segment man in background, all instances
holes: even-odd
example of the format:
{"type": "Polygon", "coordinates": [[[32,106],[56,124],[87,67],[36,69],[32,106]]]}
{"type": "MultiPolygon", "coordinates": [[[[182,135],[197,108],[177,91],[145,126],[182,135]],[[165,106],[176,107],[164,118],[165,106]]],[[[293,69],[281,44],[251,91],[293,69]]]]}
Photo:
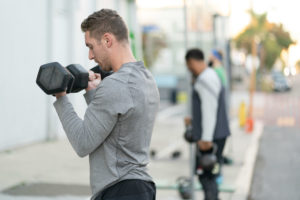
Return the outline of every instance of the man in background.
{"type": "Polygon", "coordinates": [[[213,49],[209,60],[209,66],[212,67],[213,67],[221,81],[223,86],[226,88],[227,86],[227,79],[226,72],[223,66],[222,59],[223,61],[223,56],[222,52],[215,49],[213,49]]]}
{"type": "Polygon", "coordinates": [[[224,88],[216,72],[212,69],[207,67],[204,60],[204,53],[199,49],[190,49],[186,54],[185,58],[187,67],[192,74],[193,78],[192,105],[192,117],[185,117],[185,125],[192,125],[192,130],[193,138],[196,138],[197,146],[197,150],[201,152],[201,154],[211,153],[214,145],[217,146],[217,150],[216,154],[218,162],[213,170],[203,170],[199,175],[199,180],[204,190],[205,200],[218,200],[218,186],[216,181],[222,161],[222,153],[225,145],[226,139],[230,134],[225,103],[224,88]]]}

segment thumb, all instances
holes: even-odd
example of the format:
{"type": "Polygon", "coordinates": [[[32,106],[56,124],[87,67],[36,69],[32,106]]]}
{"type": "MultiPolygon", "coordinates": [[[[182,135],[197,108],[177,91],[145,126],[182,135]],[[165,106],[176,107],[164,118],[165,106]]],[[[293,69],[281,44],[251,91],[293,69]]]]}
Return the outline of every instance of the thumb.
{"type": "Polygon", "coordinates": [[[96,80],[97,79],[101,79],[101,75],[99,73],[95,73],[96,80]]]}

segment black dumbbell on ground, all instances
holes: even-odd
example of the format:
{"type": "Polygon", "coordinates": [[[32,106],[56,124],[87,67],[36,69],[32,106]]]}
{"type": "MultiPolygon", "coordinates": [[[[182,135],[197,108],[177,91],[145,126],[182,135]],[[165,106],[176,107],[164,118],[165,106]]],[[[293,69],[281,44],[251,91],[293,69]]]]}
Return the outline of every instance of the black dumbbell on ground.
{"type": "MultiPolygon", "coordinates": [[[[36,82],[41,89],[47,94],[53,94],[65,91],[68,93],[75,93],[87,88],[88,85],[89,75],[88,71],[84,69],[81,65],[73,64],[69,65],[65,68],[57,62],[53,62],[51,63],[45,64],[40,67],[37,77],[36,82]]],[[[96,73],[100,73],[102,80],[113,72],[106,72],[102,70],[99,66],[96,66],[90,70],[94,71],[96,73]]]]}

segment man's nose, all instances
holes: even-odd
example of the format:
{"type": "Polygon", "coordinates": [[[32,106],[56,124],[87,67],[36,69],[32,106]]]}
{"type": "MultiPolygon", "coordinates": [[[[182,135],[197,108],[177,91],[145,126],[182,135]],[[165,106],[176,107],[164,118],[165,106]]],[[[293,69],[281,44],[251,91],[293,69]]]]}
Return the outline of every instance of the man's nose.
{"type": "Polygon", "coordinates": [[[94,59],[94,55],[92,51],[90,49],[89,52],[89,58],[90,60],[94,59]]]}

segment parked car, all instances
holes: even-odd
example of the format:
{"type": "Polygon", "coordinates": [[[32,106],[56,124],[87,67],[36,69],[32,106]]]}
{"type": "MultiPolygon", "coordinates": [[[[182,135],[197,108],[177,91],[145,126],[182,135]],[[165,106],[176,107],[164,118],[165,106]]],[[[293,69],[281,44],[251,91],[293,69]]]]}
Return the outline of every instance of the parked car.
{"type": "Polygon", "coordinates": [[[291,89],[291,85],[289,80],[280,72],[279,71],[275,71],[273,72],[272,73],[273,87],[273,91],[279,92],[288,91],[291,89]]]}

